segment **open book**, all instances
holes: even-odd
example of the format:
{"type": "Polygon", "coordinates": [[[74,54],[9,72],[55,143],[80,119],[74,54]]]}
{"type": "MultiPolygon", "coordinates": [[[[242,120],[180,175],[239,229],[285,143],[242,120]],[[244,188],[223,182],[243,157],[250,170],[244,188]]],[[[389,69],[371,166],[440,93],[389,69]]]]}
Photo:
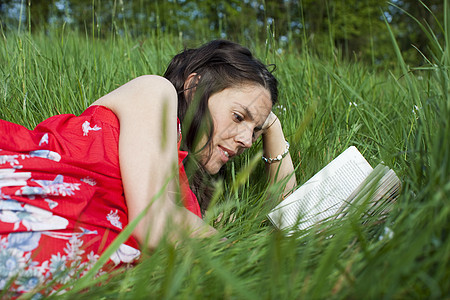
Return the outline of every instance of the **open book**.
{"type": "Polygon", "coordinates": [[[393,171],[380,163],[374,170],[355,147],[351,146],[275,207],[268,215],[270,221],[279,229],[298,230],[303,230],[329,219],[344,217],[350,206],[365,203],[368,208],[365,212],[366,215],[377,214],[383,215],[389,210],[389,206],[398,196],[401,186],[401,182],[393,171]]]}

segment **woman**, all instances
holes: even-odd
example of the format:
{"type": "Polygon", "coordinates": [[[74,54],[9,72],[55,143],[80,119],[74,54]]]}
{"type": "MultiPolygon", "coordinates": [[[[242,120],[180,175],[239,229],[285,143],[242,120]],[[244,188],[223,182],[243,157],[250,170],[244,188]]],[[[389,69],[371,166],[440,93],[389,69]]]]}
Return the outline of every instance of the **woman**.
{"type": "MultiPolygon", "coordinates": [[[[111,258],[115,264],[132,262],[140,256],[139,247],[155,248],[166,232],[174,240],[182,230],[186,230],[193,236],[208,236],[215,233],[215,229],[203,222],[201,216],[207,206],[208,200],[199,173],[216,174],[233,157],[240,154],[262,134],[265,160],[270,180],[281,179],[293,174],[293,168],[280,122],[270,110],[277,99],[277,82],[271,73],[245,47],[226,41],[214,41],[197,49],[187,50],[174,57],[163,77],[150,75],[138,77],[97,100],[81,116],[61,115],[47,119],[31,131],[21,126],[4,121],[0,122],[0,259],[0,288],[10,279],[17,276],[13,286],[17,291],[28,291],[38,283],[50,280],[63,284],[74,274],[74,270],[86,271],[127,224],[148,207],[147,212],[127,242],[121,246],[111,258]],[[198,193],[199,201],[190,188],[183,164],[188,153],[179,148],[189,151],[192,160],[197,161],[200,169],[191,180],[191,185],[198,193]],[[180,191],[185,209],[175,204],[180,191]],[[181,125],[185,136],[181,140],[181,125]]],[[[295,177],[291,176],[285,190],[295,187],[295,177]]]]}

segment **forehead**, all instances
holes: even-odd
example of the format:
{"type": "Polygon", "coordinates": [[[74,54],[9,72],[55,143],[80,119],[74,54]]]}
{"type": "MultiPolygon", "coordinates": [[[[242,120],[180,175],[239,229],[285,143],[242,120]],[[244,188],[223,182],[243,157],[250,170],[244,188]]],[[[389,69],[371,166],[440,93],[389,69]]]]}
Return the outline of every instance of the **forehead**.
{"type": "Polygon", "coordinates": [[[265,88],[259,85],[241,85],[229,89],[230,99],[229,103],[234,106],[240,107],[250,114],[256,119],[261,118],[265,119],[270,112],[272,108],[272,103],[269,91],[265,88]]]}

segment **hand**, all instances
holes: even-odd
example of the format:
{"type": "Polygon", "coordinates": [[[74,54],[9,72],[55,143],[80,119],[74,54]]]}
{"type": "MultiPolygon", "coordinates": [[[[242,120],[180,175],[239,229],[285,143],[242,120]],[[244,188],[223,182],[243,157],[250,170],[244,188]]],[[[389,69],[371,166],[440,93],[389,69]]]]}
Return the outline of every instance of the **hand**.
{"type": "MultiPolygon", "coordinates": [[[[263,130],[260,130],[263,140],[263,156],[267,158],[275,158],[279,155],[285,153],[287,145],[285,139],[281,122],[275,114],[272,111],[268,116],[263,126],[263,130]]],[[[289,177],[289,179],[285,186],[281,195],[285,195],[291,191],[296,185],[296,180],[292,160],[288,152],[283,159],[274,163],[266,163],[266,168],[268,172],[268,178],[272,184],[282,180],[287,177],[289,177]]]]}
{"type": "Polygon", "coordinates": [[[271,111],[262,127],[262,134],[265,134],[270,128],[278,119],[278,117],[271,111]]]}
{"type": "Polygon", "coordinates": [[[255,142],[261,135],[265,135],[270,128],[278,119],[276,115],[271,111],[267,118],[266,119],[262,127],[262,129],[256,132],[254,138],[253,137],[253,142],[255,142]]]}

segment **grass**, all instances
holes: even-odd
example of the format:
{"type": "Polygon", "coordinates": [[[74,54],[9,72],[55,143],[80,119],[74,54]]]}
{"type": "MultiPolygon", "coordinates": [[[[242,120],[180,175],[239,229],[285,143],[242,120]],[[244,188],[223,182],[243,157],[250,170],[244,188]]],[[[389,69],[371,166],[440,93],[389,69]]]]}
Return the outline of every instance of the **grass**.
{"type": "MultiPolygon", "coordinates": [[[[239,176],[239,172],[261,148],[260,144],[229,166],[229,180],[225,181],[210,214],[211,220],[221,212],[225,216],[216,225],[220,231],[219,236],[204,240],[185,240],[176,248],[164,242],[135,268],[121,272],[108,279],[104,277],[68,282],[73,289],[57,298],[100,299],[182,298],[271,299],[371,299],[375,298],[400,299],[408,298],[429,299],[449,298],[450,292],[450,241],[449,237],[450,203],[450,130],[449,121],[450,111],[449,84],[450,48],[449,11],[447,7],[444,41],[433,40],[433,34],[429,35],[436,47],[428,65],[416,69],[405,64],[393,38],[393,49],[398,55],[397,69],[374,71],[361,64],[342,61],[322,61],[307,52],[299,53],[292,49],[279,53],[263,45],[252,49],[267,63],[277,63],[276,74],[281,84],[280,104],[274,108],[283,123],[286,136],[289,141],[299,183],[304,182],[350,145],[356,145],[372,165],[383,161],[397,172],[403,183],[402,193],[387,221],[363,226],[355,214],[321,233],[312,228],[310,234],[299,233],[288,237],[272,228],[266,218],[272,194],[263,181],[263,163],[256,164],[255,169],[249,176],[239,176]],[[233,214],[236,218],[234,222],[228,219],[233,214]]],[[[0,118],[31,128],[44,119],[58,113],[80,114],[91,102],[131,79],[142,74],[162,74],[167,61],[183,47],[181,39],[169,35],[144,37],[137,39],[116,35],[101,40],[71,31],[61,30],[48,33],[25,34],[3,33],[0,50],[0,118]]]]}

